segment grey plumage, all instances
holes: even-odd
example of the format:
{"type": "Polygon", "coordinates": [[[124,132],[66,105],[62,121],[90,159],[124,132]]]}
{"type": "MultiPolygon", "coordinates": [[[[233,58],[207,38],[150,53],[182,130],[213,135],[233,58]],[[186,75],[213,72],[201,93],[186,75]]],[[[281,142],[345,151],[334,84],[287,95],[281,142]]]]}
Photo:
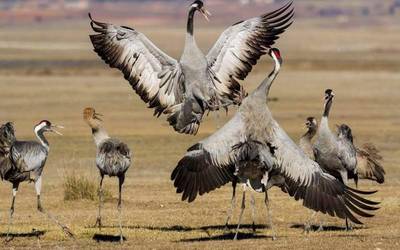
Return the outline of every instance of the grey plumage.
{"type": "Polygon", "coordinates": [[[359,179],[366,179],[373,180],[380,184],[384,183],[385,179],[385,175],[386,173],[380,161],[384,158],[379,154],[379,150],[371,143],[366,143],[360,147],[356,147],[357,155],[357,173],[359,179]]]}
{"type": "Polygon", "coordinates": [[[14,212],[14,207],[16,196],[20,183],[26,181],[34,182],[37,196],[37,207],[38,211],[46,215],[51,220],[60,226],[64,233],[73,238],[74,236],[70,229],[58,221],[54,216],[47,212],[46,212],[41,203],[42,172],[49,152],[49,144],[43,134],[47,132],[53,132],[59,134],[61,134],[54,128],[63,126],[52,125],[48,120],[43,120],[34,127],[34,131],[37,137],[40,142],[34,141],[18,141],[15,136],[15,131],[13,126],[11,123],[7,123],[0,128],[1,139],[0,160],[0,172],[1,178],[12,183],[13,187],[13,196],[10,211],[10,215],[9,226],[7,234],[7,240],[9,234],[14,212]]]}
{"type": "Polygon", "coordinates": [[[189,10],[185,48],[179,61],[170,57],[159,49],[141,33],[129,27],[113,25],[96,21],[91,18],[91,26],[96,33],[89,36],[96,52],[111,68],[118,68],[144,102],[148,103],[150,108],[155,108],[154,114],[158,116],[166,113],[168,122],[178,133],[196,134],[200,125],[203,115],[206,110],[212,111],[227,107],[232,104],[240,104],[245,94],[238,81],[246,77],[258,60],[290,25],[294,13],[291,2],[279,9],[261,16],[237,23],[223,32],[218,40],[206,56],[198,47],[193,35],[193,21],[195,12],[198,11],[207,17],[207,12],[204,8],[202,1],[197,0],[191,6],[189,10]]]}
{"type": "Polygon", "coordinates": [[[338,135],[332,132],[329,127],[328,118],[334,95],[332,90],[329,89],[325,91],[325,98],[324,113],[318,128],[314,145],[314,152],[315,158],[319,165],[326,171],[340,180],[341,180],[346,186],[350,177],[358,178],[356,168],[357,163],[356,154],[356,150],[353,144],[351,130],[347,125],[343,125],[338,128],[338,135]]]}
{"type": "Polygon", "coordinates": [[[275,78],[280,66],[278,62],[279,55],[276,50],[271,50],[271,55],[276,63],[275,69],[266,80],[264,80],[256,90],[244,100],[238,111],[228,123],[212,135],[204,139],[189,149],[185,156],[181,159],[170,176],[178,193],[182,193],[182,200],[192,201],[199,195],[203,195],[233,180],[232,170],[238,161],[238,156],[232,151],[232,147],[240,143],[250,140],[261,142],[263,146],[258,148],[258,154],[262,162],[273,162],[271,167],[284,176],[288,194],[297,200],[302,199],[304,206],[317,211],[342,218],[347,218],[356,223],[361,223],[354,214],[366,217],[374,216],[362,210],[373,210],[378,209],[373,206],[379,204],[360,197],[360,194],[369,194],[373,192],[365,192],[353,189],[341,183],[335,178],[322,170],[318,164],[307,157],[302,151],[289,137],[273,118],[267,106],[267,98],[271,84],[275,78]],[[272,154],[268,145],[272,146],[274,150],[272,154]]]}
{"type": "Polygon", "coordinates": [[[312,140],[316,133],[317,132],[318,124],[315,118],[313,117],[308,117],[306,121],[307,132],[301,137],[299,142],[299,146],[302,150],[310,159],[315,160],[313,147],[312,140]]]}
{"type": "Polygon", "coordinates": [[[98,113],[92,108],[86,108],[83,112],[84,121],[91,127],[94,140],[97,148],[96,153],[96,165],[99,170],[100,174],[99,197],[99,209],[96,224],[101,230],[102,224],[101,216],[102,198],[102,187],[104,176],[107,175],[110,177],[117,177],[119,181],[119,191],[118,206],[117,206],[119,214],[120,242],[123,242],[122,227],[122,220],[121,215],[122,211],[122,189],[125,179],[125,175],[131,164],[132,155],[128,145],[117,139],[109,137],[105,129],[101,126],[100,122],[103,121],[98,117],[102,115],[98,113]]]}

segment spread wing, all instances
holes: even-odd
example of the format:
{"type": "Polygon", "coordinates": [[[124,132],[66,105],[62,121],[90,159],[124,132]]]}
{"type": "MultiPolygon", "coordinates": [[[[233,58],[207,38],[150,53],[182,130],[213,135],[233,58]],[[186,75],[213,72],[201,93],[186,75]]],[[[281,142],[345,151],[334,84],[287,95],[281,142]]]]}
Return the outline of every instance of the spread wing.
{"type": "Polygon", "coordinates": [[[233,147],[243,141],[245,137],[245,126],[239,112],[232,119],[214,134],[191,147],[180,161],[172,173],[170,179],[174,181],[174,185],[177,189],[177,193],[182,193],[182,200],[188,199],[188,203],[196,199],[197,194],[202,195],[222,186],[234,179],[234,165],[237,157],[233,149],[233,147]]]}
{"type": "Polygon", "coordinates": [[[378,149],[372,144],[368,143],[369,144],[365,144],[360,148],[356,148],[357,152],[357,171],[359,179],[367,179],[376,180],[379,184],[384,183],[385,177],[385,170],[380,162],[383,158],[379,153],[378,149]]]}
{"type": "Polygon", "coordinates": [[[228,95],[232,99],[239,98],[240,90],[240,86],[237,80],[244,80],[262,55],[266,54],[268,48],[273,45],[279,37],[278,35],[282,33],[290,26],[294,12],[291,1],[288,4],[279,9],[261,16],[237,23],[224,31],[208,54],[207,59],[215,87],[220,95],[224,96],[228,95]]]}
{"type": "Polygon", "coordinates": [[[302,151],[274,121],[271,127],[270,142],[275,147],[274,154],[277,163],[273,166],[280,171],[285,177],[289,195],[294,197],[297,200],[302,199],[304,206],[317,211],[341,218],[348,218],[355,223],[362,224],[355,216],[355,214],[365,217],[369,217],[374,216],[362,210],[376,210],[377,208],[372,206],[380,203],[367,200],[359,195],[362,194],[371,194],[375,192],[367,192],[356,190],[346,186],[334,177],[324,172],[317,163],[309,159],[302,151]]]}
{"type": "Polygon", "coordinates": [[[90,36],[95,51],[110,67],[119,69],[135,91],[141,97],[144,102],[148,103],[150,108],[155,108],[155,115],[160,115],[168,108],[182,102],[183,96],[183,85],[184,77],[178,62],[164,53],[159,49],[148,39],[141,33],[129,27],[121,26],[94,21],[89,14],[91,21],[91,27],[96,33],[90,36]]]}

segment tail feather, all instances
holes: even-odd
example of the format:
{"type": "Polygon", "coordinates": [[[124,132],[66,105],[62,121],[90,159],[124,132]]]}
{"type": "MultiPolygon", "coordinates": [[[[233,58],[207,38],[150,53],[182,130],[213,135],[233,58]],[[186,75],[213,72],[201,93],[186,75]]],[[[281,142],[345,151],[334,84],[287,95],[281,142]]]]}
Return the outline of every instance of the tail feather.
{"type": "Polygon", "coordinates": [[[357,169],[358,175],[360,179],[367,179],[374,180],[379,183],[384,183],[386,173],[380,161],[384,158],[380,155],[379,151],[373,144],[367,143],[362,146],[361,148],[357,148],[357,158],[358,162],[357,165],[357,169]]]}

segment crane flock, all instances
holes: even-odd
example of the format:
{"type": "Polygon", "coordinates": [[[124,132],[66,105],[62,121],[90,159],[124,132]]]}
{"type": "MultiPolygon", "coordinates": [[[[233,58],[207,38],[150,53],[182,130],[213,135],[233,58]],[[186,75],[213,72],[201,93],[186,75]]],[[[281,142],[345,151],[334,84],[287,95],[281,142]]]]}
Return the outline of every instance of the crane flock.
{"type": "MultiPolygon", "coordinates": [[[[232,198],[225,225],[229,224],[235,204],[237,183],[242,185],[243,189],[240,215],[234,238],[237,239],[245,205],[245,194],[248,189],[252,193],[263,193],[273,240],[276,236],[273,225],[268,190],[274,186],[279,187],[284,195],[302,201],[303,206],[313,211],[334,216],[346,220],[346,228],[351,229],[347,222],[362,224],[360,217],[372,217],[379,203],[363,197],[371,195],[376,191],[358,191],[358,179],[369,179],[383,184],[385,172],[381,164],[382,156],[373,144],[365,144],[361,147],[354,146],[352,130],[347,124],[340,125],[335,133],[329,126],[328,119],[335,94],[330,88],[325,91],[323,115],[319,123],[315,117],[306,118],[307,132],[302,136],[298,145],[290,138],[274,117],[268,105],[269,92],[281,69],[283,60],[280,50],[272,46],[293,22],[294,9],[291,1],[274,11],[235,24],[226,29],[206,56],[199,48],[194,37],[194,16],[197,11],[208,20],[210,13],[206,10],[202,1],[196,0],[189,7],[184,51],[179,61],[159,50],[144,34],[132,28],[95,21],[89,13],[90,24],[94,32],[90,37],[94,50],[103,61],[111,67],[120,70],[133,89],[150,108],[154,108],[154,116],[166,115],[167,120],[176,132],[195,135],[198,131],[204,114],[208,111],[214,111],[238,104],[238,110],[228,122],[212,134],[190,147],[177,164],[171,175],[173,185],[183,201],[193,202],[198,197],[231,183],[233,188],[232,198]],[[251,94],[247,94],[239,81],[245,79],[261,57],[267,53],[274,63],[273,69],[251,94]],[[355,179],[356,189],[349,186],[348,179],[355,179]]],[[[0,178],[12,183],[12,199],[7,239],[12,223],[16,195],[20,182],[34,182],[37,197],[37,209],[59,225],[66,234],[73,237],[72,231],[44,210],[41,201],[42,175],[50,147],[43,133],[52,132],[61,135],[55,128],[63,128],[43,119],[33,128],[38,141],[20,141],[16,139],[14,126],[9,121],[0,127],[0,178]]],[[[102,125],[101,115],[92,107],[83,109],[83,119],[90,128],[96,147],[95,164],[100,173],[98,214],[95,226],[102,227],[102,186],[104,176],[117,177],[119,182],[118,210],[119,214],[120,241],[123,242],[121,213],[122,201],[122,188],[133,157],[129,146],[120,140],[110,137],[102,125]]],[[[254,199],[252,195],[253,227],[254,231],[254,199]]]]}

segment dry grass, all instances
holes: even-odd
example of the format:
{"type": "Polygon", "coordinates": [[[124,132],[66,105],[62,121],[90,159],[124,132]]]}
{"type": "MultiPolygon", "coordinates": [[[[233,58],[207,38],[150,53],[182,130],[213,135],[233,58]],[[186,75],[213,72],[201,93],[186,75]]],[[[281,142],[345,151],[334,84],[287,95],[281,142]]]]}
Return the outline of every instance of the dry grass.
{"type": "MultiPolygon", "coordinates": [[[[399,65],[400,38],[399,27],[359,29],[323,28],[307,23],[299,23],[279,42],[285,61],[282,72],[271,90],[271,96],[279,100],[270,104],[274,116],[295,141],[304,133],[304,119],[311,115],[320,117],[323,91],[330,86],[338,94],[332,112],[332,125],[344,122],[350,125],[355,133],[357,143],[374,142],[383,153],[387,177],[384,186],[368,182],[360,182],[361,189],[380,191],[371,198],[383,202],[374,219],[364,219],[365,226],[351,232],[342,231],[343,221],[325,216],[323,221],[334,230],[303,235],[301,229],[292,227],[308,219],[309,211],[279,190],[272,190],[270,196],[278,241],[270,241],[270,229],[260,226],[255,236],[249,236],[250,229],[246,226],[241,230],[243,239],[236,242],[223,240],[232,237],[222,230],[231,194],[230,184],[200,198],[191,204],[181,202],[169,179],[170,173],[189,146],[210,134],[234,113],[234,108],[227,117],[220,112],[221,121],[216,122],[214,115],[207,116],[197,137],[178,135],[171,130],[163,118],[156,119],[125,82],[120,75],[104,66],[90,50],[87,36],[88,26],[82,24],[67,30],[54,27],[3,28],[0,32],[1,39],[30,42],[32,46],[41,45],[42,49],[0,49],[0,62],[18,62],[14,67],[5,66],[0,69],[0,122],[15,121],[18,138],[33,139],[32,126],[44,118],[65,126],[64,137],[48,135],[51,147],[50,155],[44,171],[43,190],[43,205],[63,222],[67,223],[77,236],[76,242],[66,238],[58,228],[35,211],[35,194],[32,184],[22,184],[17,197],[13,232],[21,234],[4,248],[37,248],[36,237],[21,237],[33,228],[46,231],[39,241],[42,248],[113,248],[116,244],[91,240],[98,230],[91,227],[96,221],[97,202],[89,200],[65,201],[63,196],[66,173],[75,173],[85,177],[93,188],[98,179],[98,172],[94,163],[95,149],[89,129],[82,120],[82,108],[92,106],[105,115],[105,126],[109,132],[126,142],[134,150],[134,162],[128,172],[123,194],[124,234],[128,240],[122,248],[144,248],[181,249],[185,248],[212,249],[238,248],[321,249],[347,248],[358,249],[398,249],[400,242],[400,182],[400,125],[400,111],[398,103],[400,96],[400,72],[381,65],[399,65]],[[62,60],[70,62],[90,61],[90,67],[74,66],[53,63],[62,60]],[[70,45],[70,50],[48,49],[45,45],[53,42],[58,46],[70,45]],[[352,67],[355,63],[362,66],[352,67]]],[[[173,55],[179,55],[184,33],[179,29],[166,29],[148,28],[143,31],[161,47],[173,55]]],[[[103,234],[118,234],[116,201],[105,203],[103,234]]],[[[7,230],[7,213],[11,196],[11,187],[7,182],[0,186],[0,233],[7,230]]],[[[255,68],[246,81],[246,88],[251,91],[267,74],[271,66],[267,58],[255,68]]],[[[221,29],[208,28],[197,33],[201,45],[206,47],[213,42],[221,29]]],[[[257,225],[264,225],[266,221],[262,195],[257,195],[257,225]]],[[[113,197],[117,195],[117,179],[104,180],[113,197]]],[[[251,222],[250,211],[246,210],[244,220],[246,224],[251,222]]],[[[232,223],[237,221],[238,210],[236,210],[232,223]]]]}
{"type": "MultiPolygon", "coordinates": [[[[86,176],[82,176],[81,173],[76,173],[74,172],[64,177],[64,201],[72,201],[83,200],[98,201],[99,193],[99,184],[86,176]]],[[[102,194],[103,192],[103,201],[107,202],[112,200],[112,196],[111,192],[103,187],[102,194]]]]}

